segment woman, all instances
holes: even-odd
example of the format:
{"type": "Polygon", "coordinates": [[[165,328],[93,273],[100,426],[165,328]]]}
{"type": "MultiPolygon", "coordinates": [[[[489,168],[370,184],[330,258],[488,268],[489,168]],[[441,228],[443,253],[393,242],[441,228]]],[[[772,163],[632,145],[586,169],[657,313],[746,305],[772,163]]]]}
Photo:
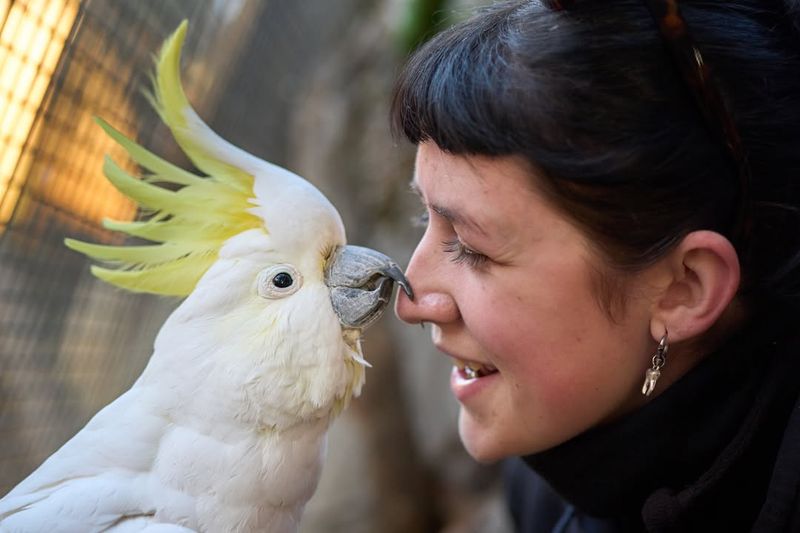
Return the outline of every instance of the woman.
{"type": "Polygon", "coordinates": [[[406,270],[416,298],[399,297],[396,313],[408,323],[430,323],[434,344],[455,362],[450,386],[460,403],[459,431],[467,451],[480,462],[520,456],[531,472],[511,469],[511,511],[521,531],[800,531],[800,435],[798,314],[800,275],[800,11],[797,1],[588,0],[575,2],[501,2],[433,39],[413,56],[398,82],[393,107],[394,128],[419,147],[413,185],[426,209],[426,230],[406,270]]]}

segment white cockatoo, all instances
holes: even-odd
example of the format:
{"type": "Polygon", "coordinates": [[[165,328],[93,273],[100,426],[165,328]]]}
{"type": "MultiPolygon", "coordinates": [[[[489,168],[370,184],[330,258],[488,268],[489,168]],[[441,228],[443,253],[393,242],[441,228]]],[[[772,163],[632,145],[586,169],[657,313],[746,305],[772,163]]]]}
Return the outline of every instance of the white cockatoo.
{"type": "Polygon", "coordinates": [[[148,173],[143,180],[131,177],[107,157],[103,172],[117,188],[153,214],[148,220],[132,222],[106,221],[106,227],[159,244],[140,246],[105,246],[67,240],[67,246],[118,268],[91,268],[96,277],[129,290],[187,297],[158,332],[151,359],[133,387],[103,409],[78,433],[0,501],[0,532],[63,532],[294,531],[319,479],[328,425],[363,385],[365,365],[359,342],[360,332],[380,315],[389,300],[394,280],[410,295],[411,290],[399,267],[387,257],[369,249],[346,245],[344,226],[336,209],[313,185],[288,171],[254,157],[217,136],[191,108],[180,85],[180,52],[187,28],[185,21],[164,44],[157,60],[152,103],[188,157],[207,177],[197,176],[159,158],[100,120],[100,125],[148,173]]]}

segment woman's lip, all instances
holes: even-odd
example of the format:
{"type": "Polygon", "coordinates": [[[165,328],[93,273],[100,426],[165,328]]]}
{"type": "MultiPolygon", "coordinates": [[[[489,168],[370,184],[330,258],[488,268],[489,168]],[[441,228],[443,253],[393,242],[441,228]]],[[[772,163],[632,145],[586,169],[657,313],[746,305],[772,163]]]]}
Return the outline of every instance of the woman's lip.
{"type": "Polygon", "coordinates": [[[461,367],[472,364],[473,365],[478,365],[487,367],[496,368],[488,362],[483,362],[469,359],[462,357],[440,345],[434,344],[437,350],[447,356],[451,358],[454,364],[461,367]]]}
{"type": "Polygon", "coordinates": [[[482,377],[470,379],[463,376],[457,367],[453,367],[451,374],[450,383],[451,390],[456,398],[461,404],[465,404],[473,399],[500,377],[498,372],[491,373],[482,377]]]}
{"type": "Polygon", "coordinates": [[[455,366],[460,369],[471,368],[475,370],[479,368],[484,368],[492,370],[497,370],[494,366],[488,363],[481,362],[473,360],[469,360],[455,357],[450,357],[454,365],[455,366]]]}

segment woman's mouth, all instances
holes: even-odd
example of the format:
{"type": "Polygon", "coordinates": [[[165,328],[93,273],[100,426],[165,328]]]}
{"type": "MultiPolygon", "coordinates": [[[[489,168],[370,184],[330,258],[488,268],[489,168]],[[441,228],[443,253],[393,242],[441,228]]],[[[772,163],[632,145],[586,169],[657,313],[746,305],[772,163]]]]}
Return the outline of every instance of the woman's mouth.
{"type": "Polygon", "coordinates": [[[493,366],[487,363],[479,363],[471,361],[466,361],[458,359],[454,359],[454,366],[451,376],[450,385],[453,393],[458,401],[463,405],[472,405],[482,397],[481,391],[490,390],[497,385],[500,374],[498,370],[493,366]]]}
{"type": "Polygon", "coordinates": [[[458,373],[461,378],[467,380],[472,380],[477,379],[496,373],[497,369],[491,365],[454,359],[454,363],[458,370],[458,373]]]}

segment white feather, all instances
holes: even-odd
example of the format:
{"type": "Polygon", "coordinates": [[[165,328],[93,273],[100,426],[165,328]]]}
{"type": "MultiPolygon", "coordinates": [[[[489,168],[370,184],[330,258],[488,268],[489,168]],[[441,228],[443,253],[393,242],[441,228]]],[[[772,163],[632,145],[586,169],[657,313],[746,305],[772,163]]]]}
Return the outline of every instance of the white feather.
{"type": "MultiPolygon", "coordinates": [[[[219,251],[218,258],[159,331],[150,362],[132,388],[97,414],[81,431],[0,501],[0,532],[78,532],[97,531],[140,532],[230,531],[293,532],[318,481],[329,422],[351,393],[357,393],[364,379],[357,333],[343,330],[332,308],[323,270],[329,252],[346,244],[342,219],[327,199],[308,182],[286,170],[259,159],[228,143],[207,127],[186,102],[182,119],[169,124],[189,155],[199,158],[205,166],[253,177],[253,213],[265,221],[262,229],[249,229],[227,240],[219,251]],[[276,264],[289,264],[301,274],[302,287],[286,298],[270,299],[258,296],[259,273],[276,264]]],[[[163,101],[184,102],[177,80],[179,48],[186,30],[184,22],[160,61],[174,69],[174,86],[161,95],[163,101]]]]}
{"type": "Polygon", "coordinates": [[[328,288],[324,284],[320,251],[343,243],[343,235],[333,223],[331,231],[318,231],[311,241],[285,246],[284,240],[255,229],[231,238],[192,294],[171,315],[158,334],[153,355],[142,375],[130,390],[99,412],[82,430],[0,501],[0,532],[171,531],[295,531],[304,505],[316,486],[321,468],[326,433],[335,405],[347,394],[353,380],[353,365],[345,363],[361,357],[343,337],[342,329],[330,304],[328,288]],[[259,271],[272,264],[289,262],[302,272],[303,286],[288,298],[271,300],[260,297],[256,288],[259,271]]]}

